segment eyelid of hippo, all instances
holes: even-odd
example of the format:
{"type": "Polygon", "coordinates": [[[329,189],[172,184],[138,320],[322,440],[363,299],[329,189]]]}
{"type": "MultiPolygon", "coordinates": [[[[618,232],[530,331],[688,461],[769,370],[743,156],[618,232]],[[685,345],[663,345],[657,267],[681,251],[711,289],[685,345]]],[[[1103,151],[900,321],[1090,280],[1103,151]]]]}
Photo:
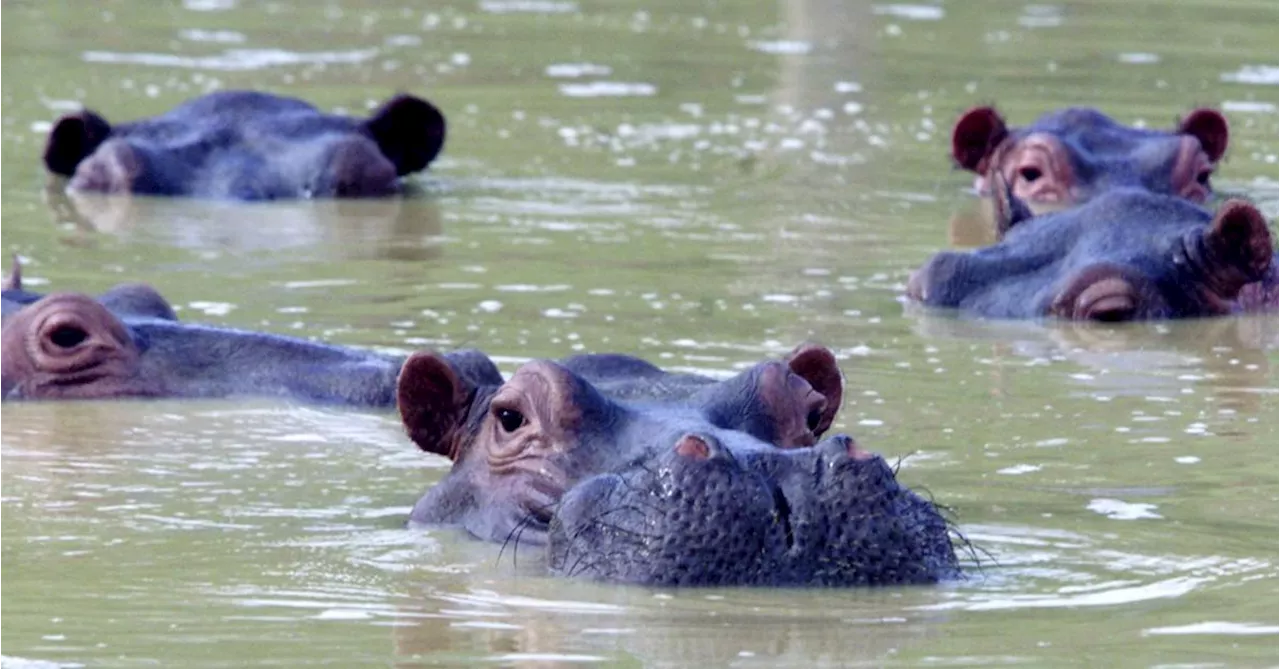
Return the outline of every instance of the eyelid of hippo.
{"type": "MultiPolygon", "coordinates": [[[[139,366],[139,350],[122,322],[105,307],[87,295],[75,293],[53,293],[13,315],[5,322],[2,336],[3,398],[66,399],[78,398],[90,381],[98,388],[107,385],[133,390],[133,381],[139,366]]],[[[139,392],[120,392],[135,395],[139,392]]]]}

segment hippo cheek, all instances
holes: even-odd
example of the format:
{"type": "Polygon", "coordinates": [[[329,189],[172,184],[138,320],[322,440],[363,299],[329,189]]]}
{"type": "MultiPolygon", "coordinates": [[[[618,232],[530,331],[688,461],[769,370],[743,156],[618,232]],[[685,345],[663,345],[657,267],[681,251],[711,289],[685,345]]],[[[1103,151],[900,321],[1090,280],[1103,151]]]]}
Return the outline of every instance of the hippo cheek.
{"type": "Polygon", "coordinates": [[[374,197],[394,195],[400,190],[395,166],[383,155],[374,142],[363,137],[349,137],[339,141],[332,151],[322,183],[315,186],[310,194],[314,196],[359,197],[374,197]]]}
{"type": "Polygon", "coordinates": [[[94,154],[79,164],[69,184],[69,188],[74,191],[120,194],[132,192],[136,183],[145,170],[145,161],[139,152],[122,140],[109,140],[100,146],[94,154]]]}

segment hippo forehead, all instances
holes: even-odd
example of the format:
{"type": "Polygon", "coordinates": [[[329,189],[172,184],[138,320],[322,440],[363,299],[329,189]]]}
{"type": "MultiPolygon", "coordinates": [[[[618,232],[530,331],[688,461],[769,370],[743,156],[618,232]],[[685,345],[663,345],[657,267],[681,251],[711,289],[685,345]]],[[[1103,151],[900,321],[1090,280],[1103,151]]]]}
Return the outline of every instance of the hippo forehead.
{"type": "Polygon", "coordinates": [[[1168,168],[1176,158],[1182,142],[1182,134],[1163,130],[1135,128],[1121,124],[1096,109],[1088,108],[1071,108],[1046,114],[1027,126],[1015,130],[1012,135],[1020,140],[1035,134],[1050,134],[1068,147],[1074,167],[1086,177],[1115,163],[1132,161],[1141,170],[1163,170],[1168,168]]]}

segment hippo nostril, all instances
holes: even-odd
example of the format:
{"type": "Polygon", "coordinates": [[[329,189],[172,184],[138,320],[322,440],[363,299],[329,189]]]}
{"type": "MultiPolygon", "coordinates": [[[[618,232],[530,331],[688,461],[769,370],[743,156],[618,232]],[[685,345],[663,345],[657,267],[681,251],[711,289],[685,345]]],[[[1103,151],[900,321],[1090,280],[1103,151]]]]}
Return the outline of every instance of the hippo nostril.
{"type": "Polygon", "coordinates": [[[698,460],[704,460],[709,458],[711,453],[710,447],[706,440],[696,435],[690,434],[686,434],[676,443],[675,450],[678,455],[698,460]]]}
{"type": "Polygon", "coordinates": [[[63,349],[71,349],[81,344],[89,338],[88,333],[82,328],[78,326],[68,324],[56,327],[47,335],[49,340],[56,346],[63,349]]]}

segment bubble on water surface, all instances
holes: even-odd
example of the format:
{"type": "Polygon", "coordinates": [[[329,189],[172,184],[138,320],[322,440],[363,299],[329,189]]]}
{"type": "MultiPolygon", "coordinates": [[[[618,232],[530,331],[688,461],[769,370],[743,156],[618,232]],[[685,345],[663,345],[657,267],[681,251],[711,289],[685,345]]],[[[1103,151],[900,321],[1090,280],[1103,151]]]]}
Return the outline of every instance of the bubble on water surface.
{"type": "Polygon", "coordinates": [[[479,9],[484,12],[499,14],[510,13],[570,13],[578,11],[578,5],[574,2],[547,0],[482,0],[479,4],[479,9]]]}
{"type": "Polygon", "coordinates": [[[1256,623],[1243,623],[1220,621],[1208,621],[1185,625],[1154,628],[1149,628],[1142,631],[1142,635],[1185,635],[1200,634],[1223,635],[1275,635],[1280,634],[1280,626],[1256,623]]]}
{"type": "Polygon", "coordinates": [[[561,63],[546,66],[545,75],[554,78],[578,78],[586,76],[607,76],[612,73],[612,69],[608,66],[589,63],[561,63]]]}
{"type": "Polygon", "coordinates": [[[1160,62],[1160,57],[1156,54],[1141,52],[1130,52],[1128,53],[1122,53],[1118,54],[1117,58],[1119,62],[1129,64],[1154,64],[1160,62]]]}
{"type": "Polygon", "coordinates": [[[1106,516],[1111,519],[1120,520],[1155,519],[1163,517],[1153,511],[1158,507],[1154,504],[1142,503],[1129,503],[1121,500],[1108,498],[1099,498],[1091,501],[1086,505],[1087,509],[1106,516]]]}
{"type": "Polygon", "coordinates": [[[1269,65],[1245,65],[1234,72],[1222,73],[1218,78],[1224,82],[1258,85],[1280,85],[1280,68],[1269,65]]]}
{"type": "Polygon", "coordinates": [[[649,83],[598,81],[584,84],[560,84],[559,89],[561,94],[570,97],[620,97],[651,96],[656,94],[657,87],[649,83]]]}
{"type": "Polygon", "coordinates": [[[1012,475],[1019,475],[1033,472],[1041,470],[1042,466],[1038,465],[1021,464],[997,470],[997,474],[1012,475]]]}
{"type": "Polygon", "coordinates": [[[775,40],[771,41],[754,41],[748,42],[748,47],[752,49],[763,53],[783,55],[802,55],[810,53],[813,47],[811,42],[799,40],[775,40]]]}
{"type": "Polygon", "coordinates": [[[874,14],[889,16],[910,20],[940,20],[946,15],[942,6],[913,4],[883,4],[881,5],[873,5],[872,10],[874,14]]]}
{"type": "Polygon", "coordinates": [[[46,660],[31,659],[13,656],[0,656],[0,668],[5,669],[68,669],[84,667],[84,664],[71,662],[66,663],[46,660]]]}
{"type": "Polygon", "coordinates": [[[131,64],[159,67],[171,67],[227,71],[250,71],[279,66],[339,64],[358,64],[372,59],[378,55],[379,49],[370,49],[342,51],[298,52],[277,49],[229,49],[219,55],[201,56],[182,56],[174,54],[142,52],[124,53],[101,51],[87,51],[82,54],[83,61],[96,63],[131,64]]]}

